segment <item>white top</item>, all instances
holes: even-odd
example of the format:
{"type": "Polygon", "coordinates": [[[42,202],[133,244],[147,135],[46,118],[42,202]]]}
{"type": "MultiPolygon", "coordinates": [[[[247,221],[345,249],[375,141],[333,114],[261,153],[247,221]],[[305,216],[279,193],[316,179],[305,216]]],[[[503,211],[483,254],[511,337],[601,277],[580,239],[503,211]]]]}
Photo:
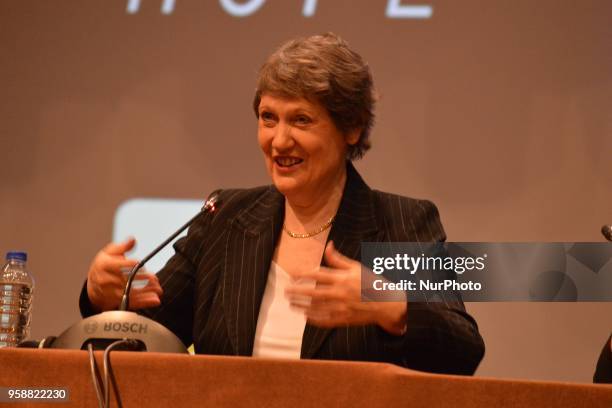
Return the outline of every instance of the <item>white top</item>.
{"type": "MultiPolygon", "coordinates": [[[[272,260],[259,313],[253,349],[253,357],[300,359],[302,339],[306,323],[306,318],[303,312],[290,306],[290,301],[284,293],[287,286],[296,284],[295,280],[283,269],[272,260]]],[[[310,284],[314,288],[314,282],[302,284],[310,284]]],[[[294,303],[300,300],[294,298],[294,303]]]]}

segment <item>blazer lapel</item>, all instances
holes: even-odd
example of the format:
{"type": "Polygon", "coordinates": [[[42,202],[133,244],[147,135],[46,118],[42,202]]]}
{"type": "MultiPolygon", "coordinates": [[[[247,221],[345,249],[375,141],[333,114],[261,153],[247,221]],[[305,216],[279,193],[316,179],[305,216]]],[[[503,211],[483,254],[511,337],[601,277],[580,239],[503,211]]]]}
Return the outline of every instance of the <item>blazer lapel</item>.
{"type": "Polygon", "coordinates": [[[284,198],[273,186],[259,198],[259,199],[239,213],[230,223],[225,248],[222,299],[229,336],[236,355],[252,355],[252,351],[259,311],[277,238],[281,230],[284,217],[284,198]]]}
{"type": "MultiPolygon", "coordinates": [[[[374,242],[382,240],[383,230],[378,227],[372,190],[366,184],[350,162],[347,162],[347,179],[342,199],[327,241],[333,240],[337,250],[346,256],[356,260],[360,260],[361,242],[374,242]]],[[[306,324],[302,342],[301,357],[306,359],[314,357],[327,337],[336,329],[322,328],[306,324]]],[[[321,265],[325,266],[325,260],[322,259],[321,265]]]]}

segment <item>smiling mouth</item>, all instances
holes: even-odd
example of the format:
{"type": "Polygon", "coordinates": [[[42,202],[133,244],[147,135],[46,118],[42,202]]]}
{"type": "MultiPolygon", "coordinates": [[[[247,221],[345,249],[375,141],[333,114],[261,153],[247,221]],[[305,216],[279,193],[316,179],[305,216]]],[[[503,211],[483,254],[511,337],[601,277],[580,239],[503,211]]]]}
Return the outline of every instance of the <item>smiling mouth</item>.
{"type": "Polygon", "coordinates": [[[281,167],[288,168],[299,164],[303,162],[303,159],[292,157],[276,157],[274,160],[277,165],[281,167]]]}

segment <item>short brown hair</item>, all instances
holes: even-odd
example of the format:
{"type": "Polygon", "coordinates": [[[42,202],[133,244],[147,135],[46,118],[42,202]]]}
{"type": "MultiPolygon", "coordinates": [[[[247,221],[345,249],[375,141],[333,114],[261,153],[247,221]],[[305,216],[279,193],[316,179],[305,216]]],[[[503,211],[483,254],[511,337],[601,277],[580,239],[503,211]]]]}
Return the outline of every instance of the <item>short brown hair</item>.
{"type": "Polygon", "coordinates": [[[259,105],[263,94],[268,93],[295,98],[299,97],[316,100],[325,107],[337,128],[345,134],[356,129],[361,130],[357,144],[348,146],[347,156],[351,160],[361,158],[371,145],[369,137],[374,118],[375,93],[370,69],[359,54],[349,48],[348,43],[334,33],[325,34],[291,40],[285,43],[269,57],[259,71],[253,105],[257,117],[259,117],[259,105]]]}

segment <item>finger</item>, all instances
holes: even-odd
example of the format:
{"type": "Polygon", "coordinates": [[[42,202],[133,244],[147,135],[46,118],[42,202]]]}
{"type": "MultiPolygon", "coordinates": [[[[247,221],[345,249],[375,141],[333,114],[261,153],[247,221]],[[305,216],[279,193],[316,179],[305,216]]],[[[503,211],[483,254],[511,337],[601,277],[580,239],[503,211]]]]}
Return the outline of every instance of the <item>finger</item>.
{"type": "Polygon", "coordinates": [[[139,261],[134,259],[127,259],[122,257],[105,255],[101,259],[101,267],[105,270],[116,273],[122,273],[125,268],[129,271],[136,265],[137,265],[139,261]]]}
{"type": "Polygon", "coordinates": [[[138,294],[130,294],[130,305],[129,309],[134,310],[146,308],[155,307],[161,305],[161,299],[157,294],[153,293],[142,293],[138,294]]]}
{"type": "Polygon", "coordinates": [[[299,302],[290,302],[289,306],[291,307],[289,308],[299,312],[306,313],[304,312],[310,308],[310,304],[307,304],[299,302]]]}
{"type": "Polygon", "coordinates": [[[156,275],[157,274],[146,271],[144,271],[141,268],[135,276],[135,281],[139,281],[144,285],[146,285],[154,283],[159,284],[159,280],[156,275]]]}
{"type": "Polygon", "coordinates": [[[341,269],[348,269],[353,266],[355,261],[345,256],[338,251],[336,249],[333,243],[333,241],[329,241],[324,253],[326,262],[330,267],[341,269]]]}
{"type": "Polygon", "coordinates": [[[154,293],[159,296],[162,296],[163,292],[162,288],[158,283],[154,282],[149,282],[146,286],[138,288],[132,288],[131,293],[137,294],[148,293],[154,293]]]}
{"type": "Polygon", "coordinates": [[[285,290],[285,295],[288,297],[296,296],[312,298],[310,299],[314,300],[344,300],[345,296],[342,295],[337,289],[317,287],[318,288],[312,288],[300,286],[294,286],[292,287],[287,287],[285,290]]]}
{"type": "Polygon", "coordinates": [[[158,278],[155,274],[151,274],[147,275],[148,282],[147,286],[159,288],[161,291],[162,289],[162,288],[158,278]]]}
{"type": "Polygon", "coordinates": [[[290,302],[290,306],[296,310],[302,311],[303,313],[318,314],[342,313],[346,312],[347,308],[342,301],[320,300],[314,300],[307,304],[296,302],[290,302]]]}
{"type": "Polygon", "coordinates": [[[339,281],[340,277],[335,273],[330,272],[343,272],[341,271],[333,270],[329,268],[321,267],[321,269],[312,271],[303,272],[299,274],[299,279],[308,279],[316,281],[317,283],[328,284],[333,284],[339,281]]]}
{"type": "Polygon", "coordinates": [[[117,243],[112,242],[108,244],[103,248],[103,252],[112,255],[122,255],[126,252],[132,249],[135,245],[136,241],[134,237],[130,237],[125,240],[121,242],[117,243]]]}
{"type": "MultiPolygon", "coordinates": [[[[144,286],[133,281],[133,285],[130,287],[129,291],[130,305],[133,299],[141,299],[160,298],[163,294],[163,289],[159,286],[150,286],[148,283],[144,286]]],[[[122,296],[124,292],[126,287],[125,283],[122,288],[122,296]]]]}
{"type": "Polygon", "coordinates": [[[130,292],[130,296],[147,296],[151,294],[156,295],[154,296],[161,297],[163,294],[163,290],[160,288],[150,288],[146,287],[144,288],[132,288],[130,292]]]}

